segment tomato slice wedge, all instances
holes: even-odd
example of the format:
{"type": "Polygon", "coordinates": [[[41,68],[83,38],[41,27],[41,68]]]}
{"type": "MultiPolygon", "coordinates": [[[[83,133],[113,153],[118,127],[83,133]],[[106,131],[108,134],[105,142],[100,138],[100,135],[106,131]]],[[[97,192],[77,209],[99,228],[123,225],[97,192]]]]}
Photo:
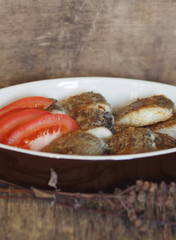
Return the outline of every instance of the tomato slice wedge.
{"type": "MultiPolygon", "coordinates": [[[[0,143],[3,143],[8,137],[11,132],[12,131],[16,128],[22,124],[26,123],[30,121],[46,114],[52,114],[47,111],[39,109],[28,109],[24,110],[18,109],[19,110],[15,112],[7,115],[7,116],[0,119],[0,143]]],[[[12,111],[9,112],[13,112],[13,109],[12,111]]]]}
{"type": "Polygon", "coordinates": [[[0,109],[0,117],[12,110],[18,108],[32,108],[45,109],[54,102],[53,101],[52,99],[51,99],[39,96],[29,96],[31,97],[27,97],[19,99],[7,105],[0,109]]]}
{"type": "Polygon", "coordinates": [[[9,145],[18,147],[28,149],[39,151],[48,144],[56,138],[64,134],[64,133],[72,131],[77,129],[78,127],[75,121],[67,115],[63,114],[47,114],[20,126],[10,134],[5,143],[9,145]]]}
{"type": "Polygon", "coordinates": [[[16,108],[14,109],[13,109],[5,113],[1,116],[0,117],[0,121],[3,120],[1,119],[9,116],[15,113],[28,109],[29,108],[16,108]]]}

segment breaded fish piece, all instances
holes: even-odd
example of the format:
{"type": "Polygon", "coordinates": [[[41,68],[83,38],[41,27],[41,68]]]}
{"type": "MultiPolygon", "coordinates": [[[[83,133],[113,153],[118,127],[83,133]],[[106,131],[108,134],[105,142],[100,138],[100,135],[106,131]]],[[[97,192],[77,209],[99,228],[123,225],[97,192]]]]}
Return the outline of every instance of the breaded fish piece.
{"type": "Polygon", "coordinates": [[[157,95],[155,96],[149,97],[147,98],[139,99],[126,106],[121,108],[122,109],[116,109],[113,111],[115,124],[116,125],[137,126],[135,127],[145,126],[157,123],[163,121],[165,121],[172,117],[174,110],[174,103],[164,95],[157,95]]]}
{"type": "Polygon", "coordinates": [[[76,122],[80,128],[80,129],[85,130],[86,130],[99,127],[103,127],[107,128],[112,131],[113,131],[113,117],[111,113],[112,112],[103,111],[98,109],[90,108],[85,108],[87,107],[80,109],[74,114],[73,118],[76,122]]]}
{"type": "Polygon", "coordinates": [[[161,133],[166,134],[175,139],[176,139],[176,113],[174,113],[172,117],[173,118],[171,118],[168,120],[164,122],[158,123],[154,125],[152,125],[151,124],[150,129],[153,131],[157,133],[161,133]]]}
{"type": "Polygon", "coordinates": [[[83,93],[72,96],[67,98],[60,101],[60,104],[70,113],[77,111],[77,109],[80,109],[81,107],[90,106],[92,104],[96,104],[96,103],[100,105],[109,105],[106,100],[100,93],[88,92],[83,92],[83,93]]]}
{"type": "Polygon", "coordinates": [[[101,139],[93,135],[81,130],[77,130],[69,133],[67,133],[55,140],[50,144],[43,149],[42,150],[42,151],[47,152],[58,153],[62,154],[83,155],[104,155],[108,153],[109,152],[109,148],[107,144],[101,139]]]}
{"type": "Polygon", "coordinates": [[[69,115],[74,119],[81,130],[88,130],[100,127],[101,128],[106,128],[106,134],[109,129],[109,136],[112,135],[113,129],[114,118],[112,112],[111,106],[110,105],[107,101],[100,93],[89,92],[86,92],[79,94],[60,101],[60,104],[67,110],[69,115]]]}
{"type": "Polygon", "coordinates": [[[127,127],[123,127],[120,129],[119,127],[118,129],[112,137],[105,139],[105,141],[109,147],[110,149],[110,154],[116,155],[121,154],[132,154],[137,153],[148,152],[156,150],[155,135],[150,129],[146,128],[127,127]]]}
{"type": "Polygon", "coordinates": [[[155,136],[155,138],[157,150],[162,150],[176,147],[176,139],[175,139],[172,137],[166,134],[158,133],[156,133],[155,136]]]}
{"type": "Polygon", "coordinates": [[[65,108],[55,99],[53,99],[53,103],[46,109],[44,109],[52,113],[63,114],[68,114],[65,108]]]}

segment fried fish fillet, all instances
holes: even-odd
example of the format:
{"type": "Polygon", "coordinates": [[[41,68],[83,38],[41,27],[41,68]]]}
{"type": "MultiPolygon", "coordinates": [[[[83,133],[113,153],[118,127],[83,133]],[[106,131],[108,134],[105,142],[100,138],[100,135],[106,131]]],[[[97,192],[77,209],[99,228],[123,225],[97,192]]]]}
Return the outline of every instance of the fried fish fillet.
{"type": "Polygon", "coordinates": [[[83,92],[83,93],[72,96],[67,98],[60,101],[60,103],[69,113],[73,113],[78,109],[85,106],[90,106],[92,104],[99,104],[103,106],[104,105],[109,106],[109,105],[106,100],[100,93],[88,92],[83,92]]]}
{"type": "Polygon", "coordinates": [[[52,113],[63,114],[68,114],[65,108],[55,99],[53,99],[53,103],[46,109],[44,109],[52,113]]]}
{"type": "Polygon", "coordinates": [[[59,102],[55,101],[47,110],[53,113],[61,113],[70,115],[77,123],[80,129],[63,135],[41,150],[43,151],[63,154],[84,155],[108,155],[131,154],[147,152],[171,148],[176,147],[176,113],[174,113],[174,103],[164,95],[160,95],[152,96],[147,98],[139,99],[128,105],[119,109],[113,109],[113,113],[110,105],[101,94],[92,92],[85,92],[71,97],[70,97],[59,102]]]}
{"type": "Polygon", "coordinates": [[[81,130],[77,130],[69,133],[67,133],[53,141],[52,143],[45,147],[42,151],[47,152],[58,153],[62,154],[83,155],[104,155],[108,153],[109,152],[109,148],[107,144],[101,139],[93,135],[81,130]]]}
{"type": "Polygon", "coordinates": [[[111,131],[113,131],[113,117],[111,113],[111,112],[106,111],[92,108],[90,108],[84,107],[86,108],[79,109],[76,111],[73,117],[73,118],[76,122],[80,128],[80,129],[85,130],[91,129],[99,127],[104,127],[110,130],[111,131]]]}
{"type": "Polygon", "coordinates": [[[148,152],[156,150],[155,135],[150,129],[146,128],[126,127],[119,128],[121,127],[119,127],[116,131],[114,135],[112,137],[105,139],[105,141],[109,147],[110,149],[110,154],[116,155],[121,154],[130,154],[137,153],[148,152]]]}
{"type": "Polygon", "coordinates": [[[155,139],[157,150],[162,150],[176,147],[176,139],[175,139],[172,137],[166,134],[158,133],[155,134],[155,139]]]}
{"type": "Polygon", "coordinates": [[[174,113],[172,117],[173,118],[171,118],[168,120],[164,122],[158,123],[150,126],[150,129],[155,132],[157,133],[161,133],[169,135],[169,136],[174,138],[175,140],[176,138],[176,113],[174,113]]]}
{"type": "Polygon", "coordinates": [[[108,136],[112,135],[113,129],[113,124],[114,120],[111,107],[109,103],[107,101],[100,93],[89,92],[85,92],[80,94],[79,94],[60,101],[60,104],[65,108],[68,113],[76,122],[80,129],[84,130],[88,130],[96,128],[97,129],[98,127],[106,129],[106,135],[109,129],[109,134],[108,136]]]}
{"type": "Polygon", "coordinates": [[[114,116],[115,125],[117,125],[136,126],[137,127],[150,125],[156,123],[163,121],[165,121],[172,117],[174,110],[174,103],[164,95],[155,95],[157,96],[153,96],[146,98],[139,99],[126,106],[119,109],[115,109],[113,112],[114,116]]]}

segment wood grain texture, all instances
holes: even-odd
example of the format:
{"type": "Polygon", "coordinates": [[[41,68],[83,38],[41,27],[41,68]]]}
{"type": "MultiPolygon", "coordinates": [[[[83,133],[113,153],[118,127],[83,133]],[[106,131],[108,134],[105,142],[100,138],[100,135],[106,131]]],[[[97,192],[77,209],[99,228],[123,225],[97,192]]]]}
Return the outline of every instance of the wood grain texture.
{"type": "Polygon", "coordinates": [[[1,54],[0,61],[0,87],[6,86],[19,83],[43,79],[62,77],[79,76],[109,76],[134,78],[176,84],[176,49],[175,45],[176,29],[176,1],[172,0],[155,0],[157,1],[147,0],[143,1],[137,0],[92,0],[88,1],[80,0],[65,1],[59,0],[34,0],[28,1],[0,0],[0,50],[1,54]]]}
{"type": "MultiPolygon", "coordinates": [[[[176,49],[175,45],[176,31],[176,0],[170,0],[89,0],[32,0],[28,1],[20,0],[0,0],[0,88],[15,84],[43,79],[76,76],[107,76],[143,79],[176,85],[176,49]]],[[[89,212],[64,207],[35,199],[29,200],[1,199],[0,204],[0,239],[17,240],[36,240],[74,239],[79,240],[116,239],[121,240],[132,239],[149,240],[147,239],[170,240],[175,239],[175,228],[169,229],[165,227],[156,228],[154,224],[147,233],[142,234],[132,225],[126,223],[122,217],[107,215],[101,213],[89,212]]],[[[151,218],[150,211],[142,212],[146,215],[151,218]]],[[[158,208],[158,212],[164,215],[162,209],[158,208]]],[[[151,211],[156,211],[155,207],[151,211]]]]}
{"type": "Polygon", "coordinates": [[[120,193],[117,192],[110,195],[101,193],[96,195],[90,194],[72,194],[61,192],[46,192],[35,189],[35,197],[30,190],[14,189],[0,189],[0,239],[27,240],[54,240],[58,239],[67,240],[96,240],[100,239],[113,240],[127,240],[132,239],[149,240],[174,240],[176,235],[176,225],[175,221],[176,215],[176,206],[175,202],[176,192],[176,184],[174,183],[167,187],[163,181],[159,186],[154,183],[138,181],[137,187],[131,186],[120,193]],[[53,194],[56,198],[52,198],[53,194]]]}

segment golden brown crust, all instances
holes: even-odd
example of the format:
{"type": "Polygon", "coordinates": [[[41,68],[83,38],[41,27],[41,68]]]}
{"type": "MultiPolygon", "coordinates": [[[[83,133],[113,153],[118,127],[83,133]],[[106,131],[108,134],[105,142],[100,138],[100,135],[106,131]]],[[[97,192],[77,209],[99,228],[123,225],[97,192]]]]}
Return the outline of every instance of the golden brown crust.
{"type": "Polygon", "coordinates": [[[80,128],[80,129],[85,130],[91,129],[97,127],[103,127],[107,128],[113,132],[113,117],[111,113],[106,111],[102,111],[97,109],[92,109],[84,108],[86,109],[77,110],[79,111],[75,112],[74,111],[73,118],[76,122],[80,128]]]}
{"type": "Polygon", "coordinates": [[[70,97],[61,101],[60,102],[63,107],[70,113],[73,111],[77,111],[77,109],[83,106],[85,107],[85,106],[93,103],[97,103],[108,104],[106,100],[101,94],[92,92],[83,92],[85,93],[78,94],[70,97]]]}
{"type": "Polygon", "coordinates": [[[115,121],[118,122],[118,120],[122,118],[126,115],[134,111],[139,111],[144,108],[150,110],[151,107],[159,107],[165,109],[172,109],[174,112],[174,103],[169,99],[163,95],[158,95],[150,97],[139,99],[124,107],[118,109],[114,109],[113,114],[115,118],[115,121]]]}
{"type": "Polygon", "coordinates": [[[156,135],[155,133],[156,144],[157,150],[162,150],[176,147],[176,139],[175,139],[170,136],[169,136],[166,134],[157,133],[156,135]]]}
{"type": "Polygon", "coordinates": [[[98,127],[103,127],[107,128],[111,131],[113,132],[113,117],[109,103],[106,100],[101,94],[92,92],[84,92],[86,93],[79,94],[66,99],[61,101],[62,106],[66,109],[71,117],[75,120],[81,130],[86,130],[98,127]]]}
{"type": "Polygon", "coordinates": [[[145,122],[145,116],[148,122],[148,113],[151,117],[149,120],[150,124],[152,120],[155,122],[159,119],[162,121],[160,117],[163,113],[163,119],[168,119],[167,117],[172,115],[174,110],[174,103],[169,99],[163,95],[159,95],[146,98],[140,99],[120,109],[114,110],[112,115],[111,109],[105,98],[101,94],[92,92],[86,92],[76,95],[61,101],[58,106],[67,110],[68,114],[76,121],[80,129],[76,131],[66,134],[57,139],[47,146],[43,151],[65,154],[92,155],[105,155],[110,154],[114,155],[125,154],[133,154],[137,153],[148,152],[176,147],[176,140],[168,135],[159,133],[154,133],[154,131],[158,129],[176,126],[176,113],[169,120],[159,123],[151,125],[136,125],[127,126],[118,124],[119,119],[121,119],[125,116],[130,117],[132,120],[137,119],[133,122],[138,123],[145,122]],[[104,127],[109,129],[114,134],[110,137],[102,140],[89,133],[85,132],[85,130],[92,129],[98,127],[104,127]],[[138,116],[140,116],[140,121],[138,121],[138,116]],[[154,116],[158,117],[154,120],[153,120],[154,116]],[[135,115],[137,111],[139,114],[135,115]],[[115,118],[115,125],[114,122],[114,116],[115,118]],[[140,110],[146,110],[141,112],[140,110]],[[134,112],[135,114],[129,114],[134,112]],[[155,114],[159,114],[159,117],[155,114]],[[145,127],[139,127],[141,126],[147,126],[145,127]],[[158,110],[153,110],[155,108],[158,110]]]}
{"type": "Polygon", "coordinates": [[[155,132],[156,131],[164,128],[168,128],[175,127],[176,129],[176,113],[174,113],[172,117],[170,119],[166,120],[166,121],[151,125],[150,128],[151,130],[155,132]]]}
{"type": "Polygon", "coordinates": [[[156,150],[155,141],[155,136],[150,129],[146,128],[125,127],[120,128],[116,129],[116,133],[111,137],[110,138],[105,140],[106,144],[107,143],[111,150],[111,154],[128,154],[144,152],[148,152],[156,150]]]}
{"type": "Polygon", "coordinates": [[[108,153],[109,152],[109,148],[107,144],[102,140],[93,135],[86,132],[84,131],[79,130],[68,133],[67,133],[55,140],[50,144],[43,149],[41,150],[45,152],[50,152],[63,154],[84,155],[104,155],[108,153]]]}

